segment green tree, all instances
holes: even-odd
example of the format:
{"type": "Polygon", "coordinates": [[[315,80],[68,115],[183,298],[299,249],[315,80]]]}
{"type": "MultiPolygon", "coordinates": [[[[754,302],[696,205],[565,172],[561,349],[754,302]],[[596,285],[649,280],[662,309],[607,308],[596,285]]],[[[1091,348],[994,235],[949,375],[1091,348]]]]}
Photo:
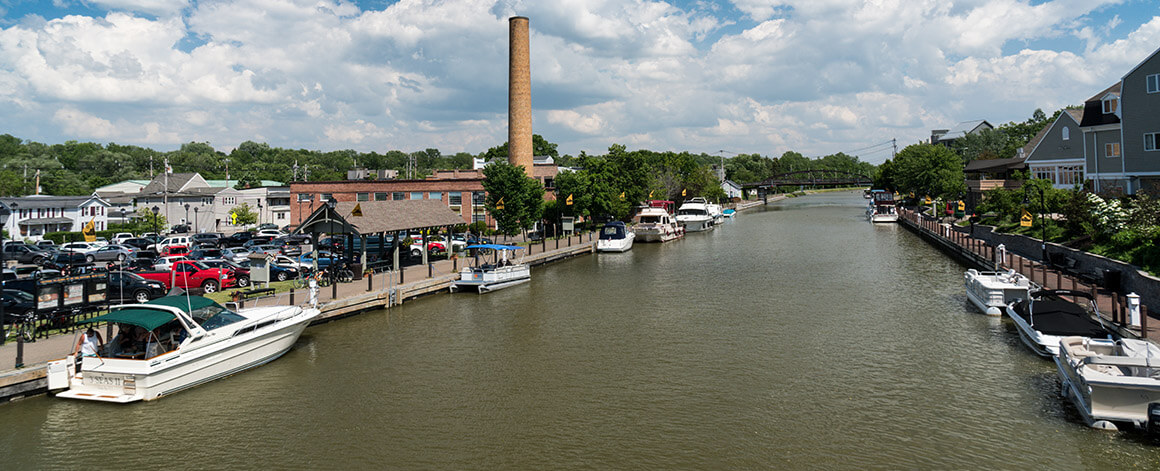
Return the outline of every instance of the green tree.
{"type": "Polygon", "coordinates": [[[539,181],[526,176],[523,169],[504,161],[490,163],[483,171],[485,177],[483,185],[488,194],[485,206],[496,220],[502,233],[513,236],[522,229],[527,229],[540,219],[543,213],[543,188],[539,181]],[[502,200],[503,209],[497,208],[502,200]]]}
{"type": "Polygon", "coordinates": [[[953,150],[961,156],[964,161],[1004,158],[1014,157],[1014,149],[1008,145],[1009,139],[1004,130],[985,129],[977,133],[968,134],[955,140],[952,146],[953,150]]]}
{"type": "MultiPolygon", "coordinates": [[[[533,134],[533,155],[538,156],[549,156],[555,159],[559,157],[557,149],[557,145],[548,141],[538,134],[533,134]]],[[[489,149],[481,155],[487,161],[494,161],[497,159],[506,159],[509,154],[509,142],[504,142],[503,144],[489,149]]]]}
{"type": "Polygon", "coordinates": [[[249,225],[257,222],[257,215],[248,205],[248,203],[243,203],[231,209],[231,214],[236,215],[236,225],[249,225]]]}
{"type": "Polygon", "coordinates": [[[928,196],[939,198],[956,198],[966,190],[962,159],[944,146],[927,144],[914,144],[903,149],[894,160],[898,189],[903,193],[914,192],[917,197],[928,196]]]}
{"type": "Polygon", "coordinates": [[[143,227],[148,229],[148,231],[155,232],[161,234],[167,225],[167,221],[162,212],[155,213],[149,209],[145,208],[142,208],[137,211],[137,216],[143,223],[143,227]]]}
{"type": "Polygon", "coordinates": [[[898,188],[896,170],[893,161],[888,159],[882,165],[878,166],[874,175],[874,179],[873,187],[890,191],[894,191],[898,188]]]}

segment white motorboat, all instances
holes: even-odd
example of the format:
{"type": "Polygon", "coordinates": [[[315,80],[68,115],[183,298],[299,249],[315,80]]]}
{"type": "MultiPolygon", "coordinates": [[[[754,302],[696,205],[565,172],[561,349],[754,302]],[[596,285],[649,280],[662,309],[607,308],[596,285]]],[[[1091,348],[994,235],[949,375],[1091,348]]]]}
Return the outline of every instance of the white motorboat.
{"type": "Polygon", "coordinates": [[[714,225],[718,225],[724,223],[726,216],[722,210],[721,205],[713,203],[708,203],[706,206],[710,216],[713,218],[714,225]]]}
{"type": "Polygon", "coordinates": [[[885,190],[872,190],[870,193],[870,204],[866,211],[867,219],[874,223],[882,223],[897,222],[898,218],[898,214],[893,193],[885,190]]]}
{"type": "Polygon", "coordinates": [[[474,265],[465,267],[460,271],[460,279],[453,282],[450,287],[450,292],[467,291],[474,291],[481,294],[530,281],[530,268],[525,264],[512,261],[509,257],[514,255],[515,251],[523,250],[523,247],[498,244],[480,244],[467,246],[467,250],[476,249],[476,261],[474,265]],[[490,263],[486,262],[486,252],[491,252],[493,259],[490,263]],[[481,255],[485,261],[481,263],[481,255]]]}
{"type": "Polygon", "coordinates": [[[1039,290],[1029,292],[1028,298],[1010,303],[1004,311],[1013,320],[1023,342],[1036,353],[1044,357],[1051,357],[1058,354],[1060,342],[1063,337],[1073,336],[1116,339],[1120,336],[1100,316],[1092,295],[1086,292],[1073,290],[1039,290]],[[1082,298],[1088,301],[1088,307],[1063,299],[1064,295],[1076,299],[1082,298]]]}
{"type": "Polygon", "coordinates": [[[633,232],[641,242],[665,242],[679,238],[684,235],[684,230],[673,217],[667,208],[672,207],[673,201],[650,201],[649,206],[641,209],[634,218],[633,232]]]}
{"type": "Polygon", "coordinates": [[[735,209],[726,209],[722,211],[724,217],[731,219],[735,217],[737,212],[735,209]]]}
{"type": "Polygon", "coordinates": [[[697,197],[688,200],[678,208],[676,219],[677,223],[683,227],[686,232],[697,232],[711,230],[714,226],[716,221],[709,211],[708,204],[704,198],[697,197]]]}
{"type": "Polygon", "coordinates": [[[74,355],[48,363],[48,386],[50,390],[68,389],[56,394],[57,397],[121,403],[156,399],[190,387],[240,372],[272,361],[290,349],[308,324],[320,314],[319,309],[294,306],[259,307],[232,311],[207,298],[196,296],[167,296],[146,303],[114,306],[109,313],[81,322],[115,324],[119,326],[117,335],[98,347],[96,356],[85,356],[77,360],[74,355]]]}
{"type": "Polygon", "coordinates": [[[966,293],[969,300],[985,314],[993,316],[1000,316],[1007,305],[1018,300],[1028,298],[1028,293],[1033,289],[1038,289],[1038,285],[1033,285],[1028,278],[1011,270],[1000,272],[980,272],[974,269],[969,269],[964,273],[966,293]]]}
{"type": "Polygon", "coordinates": [[[1071,399],[1089,426],[1104,429],[1117,429],[1116,423],[1129,423],[1139,428],[1147,427],[1152,420],[1160,421],[1160,415],[1155,415],[1160,408],[1160,348],[1148,341],[1132,339],[1106,340],[1072,336],[1061,339],[1058,353],[1055,360],[1062,383],[1062,392],[1071,399]]]}
{"type": "Polygon", "coordinates": [[[624,252],[631,249],[635,235],[632,231],[629,231],[624,223],[620,221],[614,221],[605,224],[600,230],[597,245],[597,251],[602,252],[624,252]]]}

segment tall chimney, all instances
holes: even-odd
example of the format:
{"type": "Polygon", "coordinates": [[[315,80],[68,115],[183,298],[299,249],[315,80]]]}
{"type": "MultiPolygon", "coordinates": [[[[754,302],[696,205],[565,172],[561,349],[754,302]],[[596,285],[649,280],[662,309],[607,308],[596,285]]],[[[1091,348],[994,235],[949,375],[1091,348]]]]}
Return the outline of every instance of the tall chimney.
{"type": "Polygon", "coordinates": [[[526,175],[531,176],[533,171],[533,144],[530,87],[529,21],[527,17],[516,16],[509,18],[509,133],[508,141],[509,162],[514,165],[523,167],[526,175]]]}

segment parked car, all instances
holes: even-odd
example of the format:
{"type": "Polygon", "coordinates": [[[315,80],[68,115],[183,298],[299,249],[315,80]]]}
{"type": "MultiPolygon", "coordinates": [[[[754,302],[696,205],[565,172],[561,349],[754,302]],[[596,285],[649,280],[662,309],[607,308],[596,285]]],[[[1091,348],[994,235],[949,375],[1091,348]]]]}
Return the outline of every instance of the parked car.
{"type": "Polygon", "coordinates": [[[171,236],[173,237],[168,237],[150,247],[151,249],[160,253],[164,252],[166,247],[171,246],[180,246],[191,247],[191,239],[187,236],[171,236]]]}
{"type": "Polygon", "coordinates": [[[151,270],[156,271],[169,271],[176,262],[187,260],[189,259],[182,255],[174,255],[172,256],[164,256],[160,257],[153,262],[151,270]]]}
{"type": "Polygon", "coordinates": [[[211,268],[228,269],[233,270],[236,281],[236,287],[243,288],[250,286],[250,269],[228,260],[217,258],[219,259],[212,259],[198,260],[203,264],[211,268]]]}
{"type": "Polygon", "coordinates": [[[160,256],[185,255],[188,255],[190,251],[188,247],[181,245],[173,245],[165,247],[166,248],[157,254],[160,256]]]}
{"type": "Polygon", "coordinates": [[[89,269],[92,265],[88,260],[84,253],[74,252],[58,252],[41,264],[44,268],[64,271],[67,269],[70,271],[79,270],[84,271],[89,269]]]}
{"type": "Polygon", "coordinates": [[[217,292],[221,288],[233,287],[236,283],[232,269],[216,268],[209,267],[197,261],[183,260],[174,263],[170,270],[166,271],[161,270],[140,272],[138,274],[146,279],[165,283],[167,291],[175,286],[183,289],[201,288],[204,292],[209,293],[217,292]],[[172,277],[174,286],[169,285],[172,277]]]}
{"type": "Polygon", "coordinates": [[[197,233],[190,236],[191,242],[196,246],[205,246],[218,247],[220,239],[216,233],[197,233]]]}
{"type": "Polygon", "coordinates": [[[3,245],[3,251],[5,260],[16,260],[20,263],[24,263],[39,264],[52,255],[52,253],[45,249],[39,247],[18,242],[8,242],[3,245]]]}
{"type": "Polygon", "coordinates": [[[198,248],[191,251],[188,256],[191,259],[197,260],[214,259],[221,259],[225,256],[222,249],[214,248],[198,248]]]}
{"type": "Polygon", "coordinates": [[[276,255],[281,254],[281,247],[273,245],[256,245],[249,248],[253,253],[259,253],[276,255]]]}
{"type": "Polygon", "coordinates": [[[108,274],[108,284],[106,294],[108,301],[129,301],[139,303],[144,303],[163,296],[166,294],[165,284],[159,281],[148,280],[135,273],[120,271],[113,271],[108,274]]]}
{"type": "Polygon", "coordinates": [[[5,324],[11,324],[19,321],[20,317],[36,310],[36,301],[34,296],[30,293],[15,289],[3,289],[0,293],[0,302],[3,302],[5,316],[2,322],[5,324]]]}
{"type": "Polygon", "coordinates": [[[96,237],[93,243],[94,244],[98,247],[102,247],[110,244],[109,240],[104,237],[96,237]]]}
{"type": "Polygon", "coordinates": [[[272,241],[271,244],[279,247],[280,252],[284,255],[293,257],[302,254],[301,241],[290,238],[277,238],[272,241]]]}
{"type": "Polygon", "coordinates": [[[248,248],[259,245],[267,245],[275,238],[270,236],[252,236],[249,240],[242,244],[243,247],[248,248]]]}
{"type": "Polygon", "coordinates": [[[151,270],[157,258],[156,255],[148,251],[135,253],[134,256],[122,263],[122,269],[127,270],[139,271],[144,270],[151,270]]]}
{"type": "Polygon", "coordinates": [[[233,261],[236,263],[243,264],[248,262],[251,251],[245,248],[239,247],[235,247],[233,248],[226,248],[222,249],[223,258],[233,261]]]}
{"type": "Polygon", "coordinates": [[[285,236],[286,234],[276,229],[264,229],[259,231],[254,235],[261,236],[278,237],[285,236]]]}
{"type": "Polygon", "coordinates": [[[253,234],[248,231],[241,231],[222,238],[219,242],[219,246],[223,247],[239,247],[241,246],[253,238],[253,234]]]}
{"type": "Polygon", "coordinates": [[[279,228],[277,224],[271,223],[262,223],[264,224],[260,224],[257,228],[258,231],[270,229],[273,230],[278,230],[279,228]]]}
{"type": "Polygon", "coordinates": [[[159,240],[162,238],[161,237],[158,233],[154,232],[145,232],[140,235],[141,238],[145,238],[150,239],[159,240]]]}
{"type": "Polygon", "coordinates": [[[135,249],[132,249],[127,246],[119,245],[108,245],[90,253],[86,254],[86,258],[90,263],[95,262],[114,261],[119,262],[123,262],[131,256],[135,249]]]}
{"type": "Polygon", "coordinates": [[[111,239],[112,243],[117,244],[124,244],[125,241],[136,237],[131,233],[125,232],[120,233],[116,233],[111,239]]]}
{"type": "Polygon", "coordinates": [[[133,247],[137,249],[149,249],[153,245],[157,243],[157,241],[150,238],[140,237],[136,237],[123,240],[119,245],[124,245],[133,247]]]}
{"type": "Polygon", "coordinates": [[[46,240],[48,239],[44,240],[37,241],[36,245],[39,247],[44,248],[55,248],[57,247],[56,243],[52,240],[46,240]]]}
{"type": "Polygon", "coordinates": [[[303,270],[297,267],[293,266],[273,264],[269,265],[271,279],[278,281],[285,281],[289,279],[297,278],[303,270]]]}
{"type": "Polygon", "coordinates": [[[171,227],[170,234],[185,234],[190,232],[190,226],[187,224],[179,224],[171,227]]]}
{"type": "Polygon", "coordinates": [[[70,242],[60,246],[60,250],[63,251],[75,252],[87,254],[95,251],[101,247],[95,243],[87,242],[70,242]]]}

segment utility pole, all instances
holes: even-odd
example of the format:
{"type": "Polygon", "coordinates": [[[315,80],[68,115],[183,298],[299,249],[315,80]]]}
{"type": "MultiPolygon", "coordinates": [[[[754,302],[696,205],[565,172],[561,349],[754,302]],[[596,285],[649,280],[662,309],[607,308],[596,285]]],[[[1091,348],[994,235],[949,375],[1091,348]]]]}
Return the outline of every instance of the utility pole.
{"type": "Polygon", "coordinates": [[[893,148],[892,153],[892,160],[896,157],[897,151],[897,147],[896,138],[892,138],[892,144],[893,148]]]}
{"type": "Polygon", "coordinates": [[[228,188],[230,187],[229,183],[230,179],[229,168],[229,159],[227,158],[225,159],[226,179],[226,187],[228,188]]]}
{"type": "Polygon", "coordinates": [[[292,177],[291,181],[297,181],[298,175],[299,166],[297,160],[295,160],[294,164],[292,167],[292,177]]]}
{"type": "Polygon", "coordinates": [[[154,176],[153,157],[153,156],[154,155],[150,155],[149,158],[149,173],[151,180],[154,176]]]}
{"type": "Polygon", "coordinates": [[[165,170],[164,179],[163,206],[165,207],[165,214],[167,223],[172,220],[169,217],[168,194],[168,176],[171,171],[167,156],[164,161],[165,170]]]}

